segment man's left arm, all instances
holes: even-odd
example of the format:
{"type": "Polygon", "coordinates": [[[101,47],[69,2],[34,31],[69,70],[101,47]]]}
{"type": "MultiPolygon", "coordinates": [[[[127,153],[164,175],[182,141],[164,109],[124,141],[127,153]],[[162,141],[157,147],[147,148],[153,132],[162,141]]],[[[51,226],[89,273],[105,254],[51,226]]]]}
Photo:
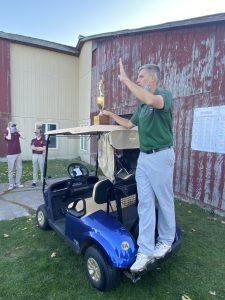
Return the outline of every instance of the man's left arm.
{"type": "Polygon", "coordinates": [[[161,95],[163,98],[164,102],[163,111],[166,112],[167,112],[172,109],[172,94],[168,91],[163,90],[162,92],[161,90],[161,95]]]}

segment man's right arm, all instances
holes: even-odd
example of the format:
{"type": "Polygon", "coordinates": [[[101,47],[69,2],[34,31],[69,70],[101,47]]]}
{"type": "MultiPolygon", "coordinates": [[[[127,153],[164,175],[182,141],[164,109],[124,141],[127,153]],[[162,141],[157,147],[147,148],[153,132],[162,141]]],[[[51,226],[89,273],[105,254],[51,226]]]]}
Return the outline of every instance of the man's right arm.
{"type": "Polygon", "coordinates": [[[121,117],[112,112],[104,110],[102,112],[103,115],[106,115],[112,118],[115,122],[124,127],[128,129],[130,129],[134,127],[135,125],[129,120],[121,117]]]}
{"type": "Polygon", "coordinates": [[[11,140],[12,138],[11,134],[10,129],[11,128],[7,127],[7,135],[5,135],[5,139],[7,140],[11,140]]]}

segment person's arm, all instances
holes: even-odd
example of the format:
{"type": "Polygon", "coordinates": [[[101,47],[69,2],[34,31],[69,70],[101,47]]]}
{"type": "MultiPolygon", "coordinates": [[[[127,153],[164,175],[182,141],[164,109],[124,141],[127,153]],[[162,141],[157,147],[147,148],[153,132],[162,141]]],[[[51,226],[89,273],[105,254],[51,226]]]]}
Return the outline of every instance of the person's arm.
{"type": "Polygon", "coordinates": [[[30,146],[31,148],[31,150],[36,150],[36,148],[34,144],[34,140],[32,138],[30,146]]]}
{"type": "Polygon", "coordinates": [[[5,137],[6,140],[11,140],[12,138],[11,134],[10,129],[8,126],[6,129],[8,133],[7,134],[5,137]]]}
{"type": "Polygon", "coordinates": [[[23,139],[25,139],[25,137],[21,134],[20,130],[16,129],[20,136],[19,137],[23,139]]]}
{"type": "Polygon", "coordinates": [[[45,151],[46,149],[46,143],[44,142],[43,146],[39,147],[35,146],[34,143],[36,141],[32,140],[31,143],[31,149],[37,151],[45,151]]]}
{"type": "Polygon", "coordinates": [[[148,91],[144,90],[143,87],[137,85],[137,84],[130,80],[125,71],[124,68],[121,57],[119,63],[120,68],[120,72],[119,76],[118,76],[121,82],[124,83],[134,96],[139,100],[145,103],[145,104],[153,106],[154,108],[161,109],[164,107],[164,101],[162,96],[160,95],[154,95],[148,91]]]}
{"type": "Polygon", "coordinates": [[[134,127],[135,125],[129,120],[121,117],[114,113],[109,111],[103,110],[101,113],[104,115],[106,115],[112,118],[115,122],[124,127],[128,129],[130,129],[134,127]]]}
{"type": "Polygon", "coordinates": [[[33,145],[31,145],[31,149],[37,151],[45,151],[46,150],[46,146],[41,147],[37,147],[33,145]]]}
{"type": "Polygon", "coordinates": [[[45,151],[46,150],[46,146],[42,146],[44,147],[35,147],[35,149],[33,150],[40,151],[45,151]]]}

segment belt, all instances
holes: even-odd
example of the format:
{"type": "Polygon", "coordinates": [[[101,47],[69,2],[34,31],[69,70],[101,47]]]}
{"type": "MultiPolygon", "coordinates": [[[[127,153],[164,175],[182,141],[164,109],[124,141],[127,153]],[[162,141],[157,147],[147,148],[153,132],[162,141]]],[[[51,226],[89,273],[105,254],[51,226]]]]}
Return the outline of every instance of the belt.
{"type": "Polygon", "coordinates": [[[164,150],[172,148],[171,147],[170,145],[169,147],[161,148],[152,149],[148,151],[141,151],[144,152],[146,154],[150,154],[164,150]]]}

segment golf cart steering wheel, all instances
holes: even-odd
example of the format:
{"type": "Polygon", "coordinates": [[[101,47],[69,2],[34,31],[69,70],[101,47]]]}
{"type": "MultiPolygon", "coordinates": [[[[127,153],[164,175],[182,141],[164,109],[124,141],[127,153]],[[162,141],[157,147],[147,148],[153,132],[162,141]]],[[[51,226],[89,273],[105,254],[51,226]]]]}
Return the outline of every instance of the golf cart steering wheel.
{"type": "Polygon", "coordinates": [[[74,181],[83,183],[86,182],[86,181],[89,176],[89,169],[88,171],[87,167],[80,163],[71,163],[68,167],[67,169],[69,177],[74,180],[74,181]]]}

